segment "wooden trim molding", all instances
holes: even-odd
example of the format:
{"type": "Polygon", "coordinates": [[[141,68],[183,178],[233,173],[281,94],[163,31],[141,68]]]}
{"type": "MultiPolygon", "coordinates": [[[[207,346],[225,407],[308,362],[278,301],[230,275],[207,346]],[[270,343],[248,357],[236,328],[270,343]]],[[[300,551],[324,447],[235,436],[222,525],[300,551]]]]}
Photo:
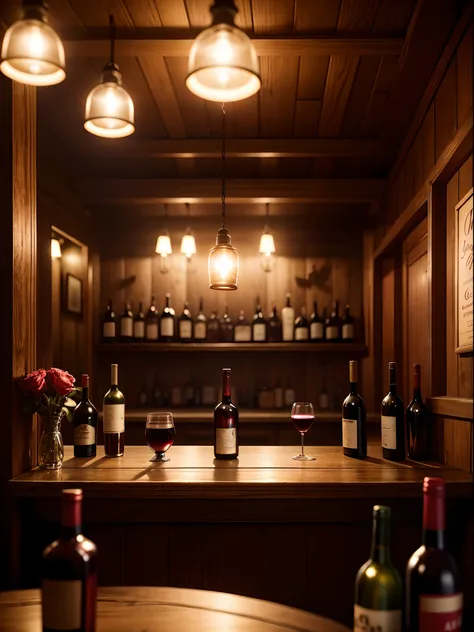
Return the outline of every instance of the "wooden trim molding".
{"type": "Polygon", "coordinates": [[[427,403],[432,413],[440,416],[458,418],[473,422],[474,410],[474,400],[471,398],[449,397],[446,396],[442,397],[433,397],[427,398],[427,403]]]}

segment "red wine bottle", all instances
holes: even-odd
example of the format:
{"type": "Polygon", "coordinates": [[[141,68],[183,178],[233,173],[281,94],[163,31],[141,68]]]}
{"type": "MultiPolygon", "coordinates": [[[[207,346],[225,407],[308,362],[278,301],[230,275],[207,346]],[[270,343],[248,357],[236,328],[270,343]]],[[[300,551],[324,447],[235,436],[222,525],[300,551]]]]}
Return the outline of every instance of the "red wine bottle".
{"type": "Polygon", "coordinates": [[[367,454],[366,415],[365,405],[363,400],[357,392],[358,376],[358,361],[349,361],[350,385],[350,391],[343,404],[342,411],[342,418],[343,452],[345,456],[356,458],[364,458],[367,454]]]}
{"type": "Polygon", "coordinates": [[[139,308],[137,312],[134,317],[133,330],[133,337],[136,342],[143,342],[145,338],[145,317],[143,311],[143,304],[141,301],[139,304],[139,308]]]}
{"type": "Polygon", "coordinates": [[[330,316],[326,320],[326,339],[331,342],[339,342],[341,338],[341,322],[339,316],[339,301],[335,301],[333,305],[333,310],[330,316]]]}
{"type": "Polygon", "coordinates": [[[342,340],[345,342],[353,342],[354,338],[354,319],[350,313],[350,305],[346,304],[345,312],[341,320],[341,326],[342,340]]]}
{"type": "Polygon", "coordinates": [[[272,307],[272,311],[270,312],[270,316],[268,322],[267,334],[267,338],[268,342],[282,342],[282,322],[279,316],[277,310],[275,302],[272,307]]]}
{"type": "Polygon", "coordinates": [[[462,627],[462,615],[463,601],[457,567],[455,562],[445,549],[444,535],[445,525],[445,485],[443,479],[425,477],[423,484],[423,544],[411,557],[408,563],[406,573],[406,632],[433,632],[460,631],[462,627]]]}
{"type": "Polygon", "coordinates": [[[44,550],[41,569],[42,609],[43,632],[94,632],[96,628],[96,612],[98,556],[95,544],[83,536],[81,526],[82,500],[83,494],[81,489],[67,489],[62,491],[62,509],[61,530],[59,538],[44,550]]]}
{"type": "Polygon", "coordinates": [[[252,342],[266,342],[267,338],[267,323],[262,311],[261,305],[259,297],[257,297],[257,302],[256,309],[255,313],[253,317],[252,328],[252,342]]]}
{"type": "Polygon", "coordinates": [[[171,295],[167,292],[165,306],[162,312],[160,320],[160,340],[163,342],[173,342],[175,338],[175,316],[174,309],[172,308],[170,303],[171,299],[171,295]]]}
{"type": "Polygon", "coordinates": [[[103,404],[103,418],[104,448],[105,456],[110,457],[118,457],[124,455],[125,416],[125,399],[118,387],[118,364],[111,364],[111,387],[104,397],[103,404]]]}
{"type": "Polygon", "coordinates": [[[396,362],[389,362],[389,392],[383,400],[381,408],[381,434],[383,458],[394,461],[400,461],[404,460],[406,455],[405,438],[404,407],[403,400],[397,395],[396,380],[396,362]]]}
{"type": "Polygon", "coordinates": [[[421,367],[418,363],[414,365],[414,393],[413,398],[408,405],[406,411],[406,420],[409,443],[408,454],[411,459],[423,460],[429,458],[430,450],[429,409],[423,401],[421,393],[421,367]]]}
{"type": "Polygon", "coordinates": [[[193,321],[189,307],[189,303],[186,301],[184,305],[183,311],[178,318],[178,333],[179,341],[184,343],[188,342],[192,342],[193,338],[193,321]]]}
{"type": "Polygon", "coordinates": [[[199,305],[199,311],[195,318],[194,323],[194,338],[195,342],[205,342],[207,339],[207,320],[204,313],[203,300],[201,297],[199,305]]]}
{"type": "Polygon", "coordinates": [[[115,315],[113,311],[112,301],[110,298],[104,314],[103,323],[102,338],[104,342],[112,342],[116,341],[116,322],[115,315]]]}
{"type": "Polygon", "coordinates": [[[215,343],[219,342],[220,336],[220,321],[216,310],[214,310],[211,315],[208,322],[207,333],[207,341],[211,343],[215,343]]]}
{"type": "Polygon", "coordinates": [[[124,311],[120,318],[120,340],[123,342],[128,342],[133,340],[133,331],[134,319],[132,310],[131,305],[129,301],[127,301],[124,306],[124,311]]]}
{"type": "Polygon", "coordinates": [[[223,384],[222,393],[222,400],[215,409],[214,414],[214,453],[216,459],[236,459],[239,453],[238,438],[238,409],[231,401],[231,369],[222,369],[223,384]]]}
{"type": "Polygon", "coordinates": [[[86,374],[82,374],[82,398],[74,410],[72,419],[72,423],[74,428],[74,457],[92,457],[96,456],[96,438],[98,414],[96,409],[89,400],[89,376],[86,374]]]}

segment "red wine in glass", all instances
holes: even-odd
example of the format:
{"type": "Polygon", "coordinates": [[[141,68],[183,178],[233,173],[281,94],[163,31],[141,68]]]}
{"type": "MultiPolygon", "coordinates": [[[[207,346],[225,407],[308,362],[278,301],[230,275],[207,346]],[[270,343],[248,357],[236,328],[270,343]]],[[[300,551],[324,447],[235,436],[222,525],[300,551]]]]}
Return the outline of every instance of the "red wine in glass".
{"type": "Polygon", "coordinates": [[[304,453],[304,440],[305,434],[312,427],[314,420],[314,410],[312,404],[309,402],[295,402],[292,407],[291,414],[291,420],[295,428],[300,432],[301,442],[301,451],[298,455],[292,456],[293,460],[302,461],[310,461],[315,460],[315,458],[304,453]]]}
{"type": "Polygon", "coordinates": [[[314,420],[314,415],[296,414],[298,415],[292,415],[291,419],[293,424],[297,430],[301,433],[305,433],[312,427],[314,420]]]}
{"type": "Polygon", "coordinates": [[[151,427],[147,427],[145,433],[146,441],[149,447],[154,451],[158,453],[167,451],[174,442],[176,432],[175,427],[161,428],[151,427]]]}

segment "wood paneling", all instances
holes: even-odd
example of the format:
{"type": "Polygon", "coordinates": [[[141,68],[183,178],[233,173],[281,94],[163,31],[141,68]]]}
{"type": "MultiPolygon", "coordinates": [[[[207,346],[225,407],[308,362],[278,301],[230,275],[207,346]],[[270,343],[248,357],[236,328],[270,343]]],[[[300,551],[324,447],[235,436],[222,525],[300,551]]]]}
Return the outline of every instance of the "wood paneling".
{"type": "Polygon", "coordinates": [[[442,82],[437,92],[434,103],[435,107],[435,159],[438,159],[442,151],[454,135],[457,129],[457,102],[456,79],[456,58],[454,58],[450,65],[442,82]]]}

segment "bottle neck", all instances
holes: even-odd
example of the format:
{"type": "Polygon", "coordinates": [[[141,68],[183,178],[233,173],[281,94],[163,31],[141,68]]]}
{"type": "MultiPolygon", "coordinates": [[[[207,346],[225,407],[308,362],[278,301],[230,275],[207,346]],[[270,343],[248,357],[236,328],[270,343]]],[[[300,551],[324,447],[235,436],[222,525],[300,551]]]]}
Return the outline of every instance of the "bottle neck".
{"type": "Polygon", "coordinates": [[[389,369],[389,391],[390,393],[395,395],[397,391],[396,384],[396,369],[394,366],[390,366],[389,369]]]}
{"type": "Polygon", "coordinates": [[[223,372],[223,380],[222,393],[223,401],[227,403],[230,403],[231,399],[231,374],[228,372],[223,372]]]}
{"type": "Polygon", "coordinates": [[[416,372],[414,374],[414,384],[413,382],[414,390],[414,398],[417,399],[422,399],[421,392],[421,377],[420,373],[416,372]]]}
{"type": "Polygon", "coordinates": [[[385,517],[375,516],[373,522],[373,531],[371,553],[371,561],[382,564],[390,564],[390,550],[389,546],[390,538],[390,523],[389,519],[385,517]]]}
{"type": "Polygon", "coordinates": [[[291,307],[291,301],[289,295],[286,300],[286,307],[291,307]]]}
{"type": "Polygon", "coordinates": [[[356,395],[357,393],[357,382],[350,381],[350,394],[352,395],[356,395]]]}
{"type": "Polygon", "coordinates": [[[88,401],[89,397],[89,387],[82,386],[82,400],[83,402],[88,401]]]}
{"type": "Polygon", "coordinates": [[[62,508],[61,529],[60,533],[62,539],[70,539],[80,535],[82,530],[81,526],[82,520],[82,509],[81,502],[75,499],[73,500],[63,501],[62,508]]]}
{"type": "Polygon", "coordinates": [[[445,511],[445,501],[444,494],[429,494],[425,492],[424,496],[423,515],[423,543],[426,547],[444,550],[445,511]]]}

